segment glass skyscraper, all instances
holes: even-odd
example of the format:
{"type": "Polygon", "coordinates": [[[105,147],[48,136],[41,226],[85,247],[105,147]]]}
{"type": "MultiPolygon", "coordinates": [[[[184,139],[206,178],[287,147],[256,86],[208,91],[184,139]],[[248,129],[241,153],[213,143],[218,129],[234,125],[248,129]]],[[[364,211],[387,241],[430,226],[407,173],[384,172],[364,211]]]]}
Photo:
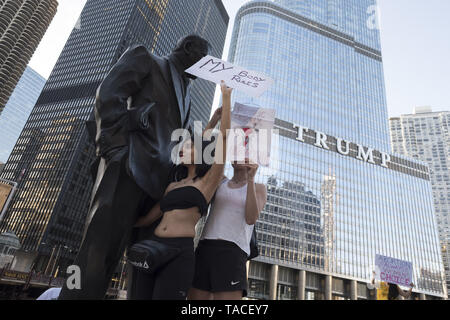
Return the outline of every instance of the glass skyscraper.
{"type": "Polygon", "coordinates": [[[3,111],[0,115],[0,162],[6,163],[7,160],[14,147],[19,136],[35,104],[45,84],[46,79],[44,78],[31,68],[27,67],[24,72],[3,111]]]}
{"type": "MultiPolygon", "coordinates": [[[[19,183],[18,191],[13,198],[4,219],[0,224],[0,231],[12,230],[19,237],[24,251],[40,253],[37,259],[31,253],[29,262],[22,265],[29,266],[36,259],[36,271],[44,269],[52,255],[61,265],[60,270],[65,270],[65,264],[72,261],[80,244],[92,188],[92,180],[90,169],[95,153],[85,125],[86,121],[93,118],[96,90],[111,68],[130,45],[143,44],[156,55],[167,55],[173,50],[179,38],[194,33],[206,38],[212,46],[211,55],[221,56],[224,44],[229,18],[220,0],[88,0],[81,14],[79,22],[72,32],[49,78],[1,175],[5,179],[19,183]]],[[[215,91],[215,85],[199,79],[191,90],[193,107],[192,114],[193,120],[208,121],[215,91]]]]}
{"type": "Polygon", "coordinates": [[[373,299],[373,294],[367,286],[375,269],[375,256],[378,254],[412,262],[414,270],[415,297],[441,298],[445,296],[444,273],[434,213],[429,171],[425,163],[398,156],[391,155],[382,58],[379,31],[369,23],[375,0],[312,0],[280,1],[252,1],[244,5],[237,13],[228,61],[253,70],[263,72],[275,80],[274,86],[260,98],[255,99],[238,92],[234,93],[234,100],[240,103],[277,109],[276,127],[279,131],[278,157],[273,160],[269,169],[260,169],[258,180],[268,186],[268,202],[257,225],[261,256],[249,264],[249,298],[269,299],[373,299]]]}
{"type": "Polygon", "coordinates": [[[447,292],[450,288],[450,174],[449,170],[450,166],[450,112],[433,112],[431,108],[427,107],[416,108],[414,114],[404,115],[390,119],[390,125],[391,139],[393,150],[396,153],[418,159],[425,162],[430,166],[431,172],[430,176],[432,184],[436,215],[446,276],[447,292]]]}

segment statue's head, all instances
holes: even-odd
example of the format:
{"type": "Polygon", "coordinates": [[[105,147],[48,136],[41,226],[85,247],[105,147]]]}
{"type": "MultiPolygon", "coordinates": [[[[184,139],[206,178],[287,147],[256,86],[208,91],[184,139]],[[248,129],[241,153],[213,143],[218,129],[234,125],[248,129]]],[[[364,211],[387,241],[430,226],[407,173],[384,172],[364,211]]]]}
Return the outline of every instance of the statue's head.
{"type": "MultiPolygon", "coordinates": [[[[178,60],[182,63],[184,68],[187,69],[198,62],[210,52],[211,46],[208,41],[201,37],[197,35],[189,35],[180,39],[177,44],[172,54],[177,56],[178,60]]],[[[187,75],[193,79],[197,78],[191,75],[187,75]]]]}

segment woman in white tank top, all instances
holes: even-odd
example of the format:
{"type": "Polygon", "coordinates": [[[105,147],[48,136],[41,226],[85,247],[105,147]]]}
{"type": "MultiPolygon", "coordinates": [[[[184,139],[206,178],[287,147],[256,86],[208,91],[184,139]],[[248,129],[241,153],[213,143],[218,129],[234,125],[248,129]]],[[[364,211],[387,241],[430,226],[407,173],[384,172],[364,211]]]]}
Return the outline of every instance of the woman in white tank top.
{"type": "Polygon", "coordinates": [[[255,164],[249,164],[247,159],[246,164],[233,163],[234,175],[231,180],[225,178],[217,191],[211,206],[210,212],[203,230],[196,253],[196,268],[193,286],[187,299],[194,300],[239,300],[246,296],[247,288],[246,265],[247,259],[250,254],[250,243],[254,227],[267,201],[267,191],[264,185],[255,183],[254,179],[259,166],[255,164]]]}

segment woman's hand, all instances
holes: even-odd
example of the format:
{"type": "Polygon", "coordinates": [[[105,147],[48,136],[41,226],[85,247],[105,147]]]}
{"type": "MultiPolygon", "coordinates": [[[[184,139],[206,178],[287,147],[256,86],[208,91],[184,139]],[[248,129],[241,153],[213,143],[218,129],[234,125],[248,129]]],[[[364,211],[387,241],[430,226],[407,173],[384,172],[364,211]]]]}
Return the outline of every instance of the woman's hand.
{"type": "Polygon", "coordinates": [[[247,171],[247,181],[250,182],[254,182],[255,177],[257,172],[259,168],[259,164],[249,163],[247,165],[246,163],[247,171]]]}
{"type": "Polygon", "coordinates": [[[147,215],[139,218],[138,219],[134,226],[134,228],[139,228],[151,226],[154,222],[158,220],[163,214],[161,211],[160,207],[160,203],[158,202],[150,211],[147,215]]]}
{"type": "Polygon", "coordinates": [[[146,217],[140,217],[137,221],[134,226],[134,228],[141,228],[146,226],[146,217]]]}
{"type": "Polygon", "coordinates": [[[231,98],[231,94],[233,90],[233,89],[228,87],[222,79],[221,84],[221,89],[224,100],[226,98],[231,98]]]}

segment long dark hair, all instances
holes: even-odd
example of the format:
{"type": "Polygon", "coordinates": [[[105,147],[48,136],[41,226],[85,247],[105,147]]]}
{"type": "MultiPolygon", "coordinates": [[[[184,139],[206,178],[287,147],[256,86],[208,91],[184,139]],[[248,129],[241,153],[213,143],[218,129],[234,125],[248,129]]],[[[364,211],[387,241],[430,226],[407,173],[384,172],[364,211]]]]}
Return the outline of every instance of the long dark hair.
{"type": "Polygon", "coordinates": [[[389,283],[388,300],[396,300],[396,299],[399,295],[398,289],[396,284],[389,283]]]}
{"type": "MultiPolygon", "coordinates": [[[[205,150],[210,144],[215,143],[215,136],[213,136],[211,141],[206,141],[202,139],[202,143],[201,150],[197,149],[195,150],[198,155],[201,151],[202,159],[202,164],[195,164],[195,170],[196,176],[194,181],[203,177],[208,173],[212,166],[212,165],[205,162],[203,155],[205,150]]],[[[174,165],[170,178],[171,182],[178,182],[183,180],[188,177],[188,167],[183,164],[178,165],[174,165]]],[[[212,157],[215,157],[215,147],[211,153],[212,157]]],[[[195,148],[196,148],[194,141],[194,137],[191,140],[195,148]]]]}

